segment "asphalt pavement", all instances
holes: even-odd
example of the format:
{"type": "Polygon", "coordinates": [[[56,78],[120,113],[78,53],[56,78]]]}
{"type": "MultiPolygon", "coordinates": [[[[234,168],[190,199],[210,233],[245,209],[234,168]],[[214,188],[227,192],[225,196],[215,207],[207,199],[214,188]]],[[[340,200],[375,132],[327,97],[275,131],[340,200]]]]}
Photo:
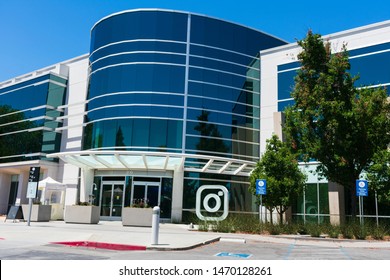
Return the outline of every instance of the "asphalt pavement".
{"type": "Polygon", "coordinates": [[[343,248],[375,248],[390,249],[390,242],[386,241],[346,240],[326,238],[313,238],[308,236],[298,235],[280,235],[276,236],[266,235],[239,234],[211,232],[201,232],[184,224],[179,224],[161,223],[159,229],[157,244],[151,244],[156,240],[152,238],[152,227],[132,227],[122,226],[121,221],[101,221],[97,224],[70,224],[63,221],[37,222],[31,222],[29,227],[26,222],[9,220],[4,221],[4,216],[0,220],[0,248],[11,249],[31,245],[38,246],[52,244],[61,244],[71,246],[81,246],[92,247],[115,250],[189,250],[207,244],[220,241],[225,241],[241,243],[252,241],[279,244],[288,244],[312,246],[343,248]]]}

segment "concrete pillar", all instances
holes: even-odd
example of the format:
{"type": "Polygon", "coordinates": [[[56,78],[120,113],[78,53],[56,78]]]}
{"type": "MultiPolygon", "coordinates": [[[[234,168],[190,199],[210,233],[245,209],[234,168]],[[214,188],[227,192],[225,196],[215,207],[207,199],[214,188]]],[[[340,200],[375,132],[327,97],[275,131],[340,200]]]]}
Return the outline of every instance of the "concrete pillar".
{"type": "Polygon", "coordinates": [[[329,210],[330,218],[330,223],[336,225],[343,224],[345,220],[345,218],[344,187],[338,184],[333,182],[329,182],[328,185],[329,210]]]}
{"type": "Polygon", "coordinates": [[[29,176],[29,171],[24,171],[19,174],[19,178],[18,191],[17,198],[20,198],[21,202],[21,204],[26,204],[28,203],[28,199],[26,197],[27,193],[27,189],[29,176]]]}
{"type": "Polygon", "coordinates": [[[172,200],[172,207],[171,218],[172,222],[181,222],[182,218],[183,200],[183,193],[184,173],[184,169],[181,167],[174,171],[173,181],[172,200]]]}
{"type": "Polygon", "coordinates": [[[292,207],[290,207],[285,211],[284,216],[284,221],[285,223],[289,223],[289,225],[292,221],[292,207]]]}
{"type": "Polygon", "coordinates": [[[11,182],[11,175],[9,174],[4,173],[0,173],[0,214],[6,214],[8,207],[9,194],[10,190],[11,182]]]}
{"type": "Polygon", "coordinates": [[[80,194],[80,202],[89,202],[89,195],[92,194],[92,191],[94,179],[94,170],[92,169],[82,169],[81,172],[80,194]]]}
{"type": "Polygon", "coordinates": [[[285,115],[281,112],[275,112],[273,113],[274,127],[274,134],[278,136],[281,141],[285,141],[285,138],[283,134],[283,126],[285,122],[285,115]]]}

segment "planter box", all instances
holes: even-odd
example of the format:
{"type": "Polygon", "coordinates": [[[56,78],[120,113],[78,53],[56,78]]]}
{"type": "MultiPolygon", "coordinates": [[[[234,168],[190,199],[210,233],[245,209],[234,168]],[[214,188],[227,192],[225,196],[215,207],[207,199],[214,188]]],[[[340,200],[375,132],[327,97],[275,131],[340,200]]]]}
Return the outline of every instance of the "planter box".
{"type": "Polygon", "coordinates": [[[151,227],[152,225],[152,221],[153,209],[151,208],[139,208],[125,207],[127,208],[122,208],[122,225],[125,226],[136,226],[151,227]]]}
{"type": "Polygon", "coordinates": [[[66,206],[65,211],[65,219],[64,219],[66,223],[71,223],[92,224],[96,224],[99,222],[100,216],[100,208],[97,206],[87,206],[74,205],[70,206],[66,206]]]}
{"type": "MultiPolygon", "coordinates": [[[[32,207],[31,213],[31,217],[30,221],[37,222],[47,222],[50,220],[51,214],[51,205],[41,205],[33,204],[32,207]]],[[[25,220],[28,220],[29,209],[29,205],[27,204],[23,204],[22,207],[23,215],[25,220]]]]}

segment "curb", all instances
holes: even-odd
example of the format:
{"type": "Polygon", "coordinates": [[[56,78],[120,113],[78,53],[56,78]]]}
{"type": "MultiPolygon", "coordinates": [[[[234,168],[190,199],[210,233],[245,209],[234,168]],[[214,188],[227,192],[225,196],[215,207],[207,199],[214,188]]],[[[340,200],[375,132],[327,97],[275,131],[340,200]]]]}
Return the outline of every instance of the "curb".
{"type": "Polygon", "coordinates": [[[217,237],[203,242],[188,246],[182,247],[171,247],[173,248],[168,247],[164,247],[148,246],[147,245],[146,250],[163,251],[182,251],[189,250],[206,245],[220,241],[221,237],[217,237]]]}
{"type": "Polygon", "coordinates": [[[65,242],[50,242],[50,244],[59,245],[63,245],[73,247],[85,247],[99,249],[113,250],[120,251],[145,251],[147,246],[132,245],[109,243],[89,241],[67,241],[65,242]]]}
{"type": "Polygon", "coordinates": [[[316,241],[320,242],[324,241],[327,242],[352,243],[356,243],[365,244],[363,243],[372,244],[390,244],[390,242],[389,241],[381,240],[369,240],[349,239],[342,239],[326,237],[312,237],[308,235],[296,236],[281,235],[277,236],[271,236],[271,238],[280,239],[302,240],[307,241],[316,241]]]}

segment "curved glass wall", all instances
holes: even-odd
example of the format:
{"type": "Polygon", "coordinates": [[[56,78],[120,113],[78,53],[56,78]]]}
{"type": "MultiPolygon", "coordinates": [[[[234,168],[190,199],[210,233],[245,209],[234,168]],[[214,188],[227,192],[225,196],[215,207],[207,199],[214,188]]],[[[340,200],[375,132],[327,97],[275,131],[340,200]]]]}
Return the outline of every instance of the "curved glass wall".
{"type": "Polygon", "coordinates": [[[241,159],[253,161],[257,161],[259,157],[260,95],[260,65],[258,53],[261,49],[272,47],[282,44],[281,41],[255,30],[227,22],[201,16],[193,15],[191,19],[191,28],[189,58],[188,102],[186,136],[186,150],[190,153],[200,153],[241,159]]]}
{"type": "Polygon", "coordinates": [[[256,161],[259,157],[260,77],[260,68],[258,54],[260,50],[280,45],[284,42],[261,32],[235,24],[203,16],[180,12],[159,10],[135,10],[112,15],[98,22],[92,29],[91,38],[90,72],[85,134],[84,135],[84,149],[113,149],[180,152],[194,154],[205,154],[256,161]]]}
{"type": "Polygon", "coordinates": [[[95,25],[92,31],[89,86],[85,133],[84,134],[84,149],[112,149],[177,152],[182,152],[182,135],[183,127],[186,59],[187,15],[178,13],[141,11],[116,14],[104,19],[95,25]]]}

